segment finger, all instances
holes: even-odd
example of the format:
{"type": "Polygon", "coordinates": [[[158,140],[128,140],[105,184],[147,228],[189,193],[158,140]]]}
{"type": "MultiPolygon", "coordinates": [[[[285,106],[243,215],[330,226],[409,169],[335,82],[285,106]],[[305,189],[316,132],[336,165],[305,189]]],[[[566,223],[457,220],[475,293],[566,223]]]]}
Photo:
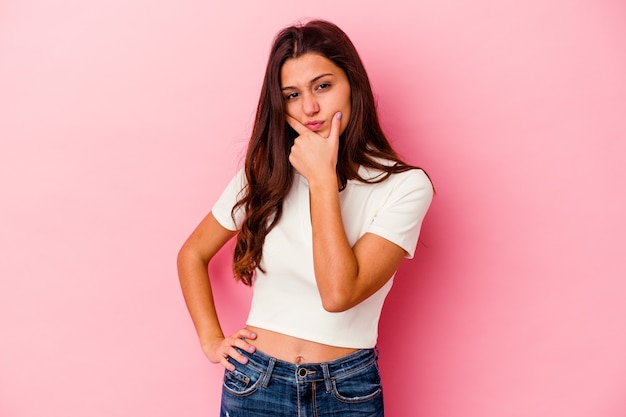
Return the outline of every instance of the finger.
{"type": "Polygon", "coordinates": [[[286,120],[289,125],[300,135],[301,135],[311,130],[294,118],[287,114],[286,115],[286,120]]]}
{"type": "Polygon", "coordinates": [[[248,335],[255,336],[249,338],[252,339],[256,338],[256,334],[255,334],[246,329],[242,329],[237,333],[238,335],[235,339],[232,345],[237,347],[250,353],[254,353],[255,347],[246,341],[248,335]]]}
{"type": "Polygon", "coordinates": [[[231,361],[234,360],[244,365],[248,362],[248,358],[241,354],[232,346],[228,346],[225,351],[221,354],[221,358],[219,362],[227,369],[230,371],[234,371],[236,368],[235,364],[231,361]]]}
{"type": "Polygon", "coordinates": [[[248,358],[240,353],[234,346],[231,346],[228,350],[227,352],[228,356],[229,356],[238,362],[242,364],[246,364],[248,362],[248,358]]]}
{"type": "Polygon", "coordinates": [[[246,339],[256,339],[257,336],[256,333],[255,333],[250,330],[246,328],[243,328],[238,331],[239,337],[242,337],[246,339]]]}
{"type": "Polygon", "coordinates": [[[220,361],[220,364],[230,371],[233,371],[237,368],[232,363],[228,361],[228,358],[225,358],[220,361]]]}
{"type": "Polygon", "coordinates": [[[341,122],[342,114],[341,112],[336,112],[331,122],[331,127],[328,139],[334,140],[338,140],[340,135],[341,122]]]}
{"type": "Polygon", "coordinates": [[[234,371],[236,369],[235,365],[231,362],[230,356],[225,349],[220,355],[221,357],[219,361],[220,364],[230,371],[234,371]]]}

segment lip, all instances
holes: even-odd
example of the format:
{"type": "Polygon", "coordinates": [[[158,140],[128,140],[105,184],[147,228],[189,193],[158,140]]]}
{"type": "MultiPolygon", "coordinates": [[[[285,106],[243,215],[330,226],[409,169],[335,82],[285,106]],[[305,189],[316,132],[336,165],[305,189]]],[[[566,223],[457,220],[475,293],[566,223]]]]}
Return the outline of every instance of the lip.
{"type": "Polygon", "coordinates": [[[316,131],[321,129],[323,127],[324,123],[324,121],[316,120],[314,120],[306,123],[306,127],[312,131],[316,131]]]}

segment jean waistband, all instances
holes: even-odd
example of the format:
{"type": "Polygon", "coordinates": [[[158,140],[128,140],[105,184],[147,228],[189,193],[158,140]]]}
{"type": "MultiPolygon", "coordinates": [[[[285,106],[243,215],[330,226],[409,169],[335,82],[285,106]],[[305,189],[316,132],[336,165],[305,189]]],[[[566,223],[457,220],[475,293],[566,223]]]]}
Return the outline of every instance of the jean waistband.
{"type": "Polygon", "coordinates": [[[377,349],[362,349],[337,359],[328,362],[295,364],[272,357],[259,350],[252,354],[239,349],[236,349],[243,355],[247,357],[249,361],[247,365],[256,369],[264,373],[264,381],[263,385],[267,384],[270,378],[279,378],[293,380],[300,382],[324,381],[328,384],[333,379],[337,379],[358,371],[370,365],[377,360],[377,349]]]}

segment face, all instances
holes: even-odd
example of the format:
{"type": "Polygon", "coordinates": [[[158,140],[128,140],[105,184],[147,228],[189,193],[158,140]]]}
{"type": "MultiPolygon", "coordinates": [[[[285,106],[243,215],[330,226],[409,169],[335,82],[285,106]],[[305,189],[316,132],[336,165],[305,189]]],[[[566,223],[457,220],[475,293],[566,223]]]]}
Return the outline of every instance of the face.
{"type": "Polygon", "coordinates": [[[342,111],[340,134],[344,131],[349,121],[351,113],[351,95],[350,84],[344,71],[327,58],[317,54],[307,53],[299,57],[286,60],[282,67],[280,76],[282,93],[284,98],[287,114],[309,128],[324,137],[329,137],[331,121],[336,112],[342,111]]]}

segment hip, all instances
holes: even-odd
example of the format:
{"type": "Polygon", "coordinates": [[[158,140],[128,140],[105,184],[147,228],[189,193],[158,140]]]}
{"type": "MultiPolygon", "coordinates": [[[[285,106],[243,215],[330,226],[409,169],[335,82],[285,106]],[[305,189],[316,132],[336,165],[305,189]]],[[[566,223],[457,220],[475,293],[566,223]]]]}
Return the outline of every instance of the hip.
{"type": "Polygon", "coordinates": [[[225,373],[222,396],[222,415],[289,416],[299,415],[324,416],[332,416],[340,414],[345,417],[356,416],[378,417],[383,415],[382,385],[378,368],[378,357],[376,349],[361,349],[343,357],[328,362],[295,364],[272,357],[259,350],[252,354],[241,351],[250,360],[244,365],[235,362],[236,369],[225,373]]]}

